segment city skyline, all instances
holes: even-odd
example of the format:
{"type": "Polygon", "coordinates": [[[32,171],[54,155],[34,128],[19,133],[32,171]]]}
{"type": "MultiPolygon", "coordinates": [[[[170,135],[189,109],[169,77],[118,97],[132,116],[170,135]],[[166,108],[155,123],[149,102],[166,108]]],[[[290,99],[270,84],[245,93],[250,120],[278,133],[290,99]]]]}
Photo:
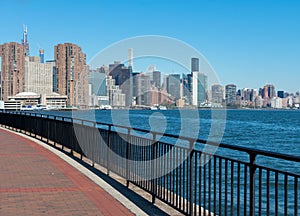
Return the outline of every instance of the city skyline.
{"type": "MultiPolygon", "coordinates": [[[[300,3],[289,1],[285,2],[273,1],[229,2],[218,2],[190,1],[188,5],[182,1],[176,1],[171,3],[158,1],[134,1],[128,2],[88,1],[83,4],[75,2],[70,5],[66,2],[51,1],[11,1],[2,3],[3,12],[1,22],[2,30],[0,44],[10,41],[15,41],[19,43],[22,37],[22,30],[23,24],[28,25],[28,40],[30,44],[31,55],[37,56],[40,48],[45,49],[45,59],[53,59],[53,45],[68,42],[77,44],[83,48],[87,54],[87,63],[98,52],[113,43],[128,37],[153,34],[173,37],[188,43],[204,55],[215,70],[223,86],[229,83],[236,83],[239,88],[245,87],[252,88],[271,83],[288,92],[294,92],[299,91],[299,82],[296,78],[300,70],[299,57],[300,44],[298,40],[300,33],[296,27],[300,17],[296,13],[300,7],[300,3]],[[79,16],[70,20],[66,8],[70,9],[79,16]],[[10,12],[14,9],[14,16],[10,12]],[[133,13],[127,13],[128,9],[133,13]]],[[[169,73],[173,70],[180,73],[179,71],[162,67],[160,71],[169,73]]],[[[144,70],[144,66],[135,65],[135,69],[144,70]]]]}

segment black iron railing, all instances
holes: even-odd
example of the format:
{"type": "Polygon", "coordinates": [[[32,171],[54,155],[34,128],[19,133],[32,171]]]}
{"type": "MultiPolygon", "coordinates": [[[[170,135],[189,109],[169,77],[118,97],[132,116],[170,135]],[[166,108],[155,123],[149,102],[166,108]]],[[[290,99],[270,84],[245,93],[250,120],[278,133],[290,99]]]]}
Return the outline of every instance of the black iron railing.
{"type": "Polygon", "coordinates": [[[71,118],[36,113],[16,112],[2,112],[0,114],[0,124],[31,135],[40,137],[45,141],[62,145],[84,156],[106,168],[108,173],[113,172],[127,179],[127,184],[131,183],[136,185],[148,192],[152,195],[152,201],[159,199],[181,212],[188,215],[299,215],[299,201],[300,157],[258,150],[232,145],[215,143],[200,139],[194,140],[190,138],[122,126],[71,118]],[[218,147],[218,151],[214,155],[201,147],[207,146],[218,147]],[[176,139],[176,144],[171,141],[176,139]]]}

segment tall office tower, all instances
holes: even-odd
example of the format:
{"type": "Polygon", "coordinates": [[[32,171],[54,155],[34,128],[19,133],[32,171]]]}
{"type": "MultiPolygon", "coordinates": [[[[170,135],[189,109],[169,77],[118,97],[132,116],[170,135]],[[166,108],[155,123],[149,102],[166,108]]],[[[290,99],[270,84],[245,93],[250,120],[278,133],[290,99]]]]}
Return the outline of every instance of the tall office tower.
{"type": "Polygon", "coordinates": [[[224,87],[222,85],[216,84],[211,86],[212,90],[211,95],[213,104],[214,103],[222,103],[224,99],[224,87]]]}
{"type": "Polygon", "coordinates": [[[274,85],[270,84],[268,84],[264,86],[262,90],[262,95],[263,99],[273,99],[271,98],[276,97],[276,94],[274,85]]]}
{"type": "Polygon", "coordinates": [[[137,72],[133,72],[132,75],[132,82],[133,80],[132,84],[133,83],[132,87],[133,91],[133,97],[136,98],[138,94],[137,89],[137,84],[138,86],[137,79],[137,75],[141,73],[137,72]]]}
{"type": "Polygon", "coordinates": [[[53,71],[55,66],[54,62],[41,63],[39,57],[32,57],[26,56],[25,59],[25,63],[24,84],[24,91],[27,92],[32,92],[40,94],[51,94],[53,89],[53,71]]]}
{"type": "Polygon", "coordinates": [[[27,37],[27,27],[25,24],[23,27],[24,31],[23,29],[23,37],[21,41],[23,46],[24,46],[24,51],[26,56],[29,56],[30,54],[29,45],[27,37]]]}
{"type": "Polygon", "coordinates": [[[48,63],[52,65],[52,72],[53,70],[52,79],[52,84],[53,82],[52,88],[52,92],[57,92],[57,76],[56,69],[57,71],[56,66],[56,61],[54,60],[47,60],[46,63],[48,63]]]}
{"type": "Polygon", "coordinates": [[[129,48],[128,51],[128,66],[131,66],[133,69],[133,48],[129,48]]]}
{"type": "Polygon", "coordinates": [[[169,74],[166,80],[167,87],[166,89],[169,94],[176,100],[180,98],[180,74],[169,74]]]}
{"type": "Polygon", "coordinates": [[[236,93],[237,95],[236,85],[232,84],[228,84],[227,86],[226,84],[225,90],[225,94],[226,104],[232,106],[236,105],[236,93]]]}
{"type": "Polygon", "coordinates": [[[161,88],[161,72],[159,71],[153,71],[152,74],[152,78],[153,76],[152,81],[152,85],[159,89],[161,88]]]}
{"type": "Polygon", "coordinates": [[[19,93],[24,91],[24,65],[25,57],[24,46],[20,44],[13,42],[9,42],[11,43],[6,43],[2,45],[0,45],[0,55],[2,59],[1,69],[2,73],[1,80],[1,100],[7,100],[9,96],[13,96],[19,93]]]}
{"type": "Polygon", "coordinates": [[[247,101],[251,101],[251,89],[245,88],[239,90],[240,94],[238,95],[240,95],[242,100],[247,101]]]}
{"type": "Polygon", "coordinates": [[[275,96],[276,98],[275,86],[271,84],[267,85],[268,87],[268,94],[270,99],[274,98],[275,96]]]}
{"type": "Polygon", "coordinates": [[[150,93],[151,89],[150,80],[150,76],[143,74],[145,73],[141,73],[135,76],[137,86],[136,99],[136,103],[139,105],[150,105],[150,93]]]}
{"type": "Polygon", "coordinates": [[[115,61],[114,64],[109,64],[109,76],[112,76],[113,79],[115,79],[115,84],[119,86],[122,91],[126,96],[126,106],[130,106],[132,102],[132,67],[126,67],[118,61],[115,61]]]}
{"type": "Polygon", "coordinates": [[[192,104],[195,106],[199,107],[201,104],[201,103],[205,102],[206,98],[207,86],[207,77],[204,73],[195,71],[195,72],[192,73],[192,104]]]}
{"type": "Polygon", "coordinates": [[[39,50],[40,63],[44,63],[44,50],[42,49],[39,50]]]}
{"type": "Polygon", "coordinates": [[[199,72],[199,59],[197,58],[191,58],[191,72],[199,72]]]}
{"type": "Polygon", "coordinates": [[[280,98],[285,98],[285,92],[281,90],[279,91],[277,91],[277,96],[280,98]]]}
{"type": "Polygon", "coordinates": [[[86,54],[82,52],[82,49],[78,46],[69,42],[64,44],[59,44],[54,47],[54,55],[56,63],[57,90],[59,94],[68,96],[68,102],[67,102],[69,106],[79,106],[79,107],[88,105],[88,75],[89,71],[88,67],[86,63],[86,54]]]}
{"type": "Polygon", "coordinates": [[[269,97],[268,91],[268,87],[269,86],[265,85],[262,90],[262,98],[264,99],[268,99],[269,97]]]}
{"type": "Polygon", "coordinates": [[[254,102],[255,99],[258,95],[259,97],[259,91],[257,89],[253,89],[252,88],[251,93],[250,101],[254,102]]]}
{"type": "Polygon", "coordinates": [[[107,95],[106,92],[106,77],[105,73],[99,72],[97,71],[99,70],[90,70],[89,75],[89,84],[91,84],[91,94],[98,96],[103,96],[107,95]]]}
{"type": "Polygon", "coordinates": [[[182,87],[182,96],[185,100],[186,104],[192,104],[192,74],[182,74],[182,81],[181,79],[182,87]]]}

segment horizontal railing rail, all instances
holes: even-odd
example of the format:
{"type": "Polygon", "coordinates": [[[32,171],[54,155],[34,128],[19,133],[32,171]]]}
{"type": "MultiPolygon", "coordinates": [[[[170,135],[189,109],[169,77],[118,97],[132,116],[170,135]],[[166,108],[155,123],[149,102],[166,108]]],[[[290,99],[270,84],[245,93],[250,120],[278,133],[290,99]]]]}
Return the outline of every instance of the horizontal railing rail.
{"type": "Polygon", "coordinates": [[[33,136],[38,136],[45,141],[57,143],[74,151],[107,169],[107,173],[114,172],[127,180],[127,185],[131,183],[136,185],[148,192],[152,195],[152,201],[159,199],[181,212],[188,215],[289,215],[298,215],[299,201],[300,157],[296,156],[223,143],[219,144],[211,141],[152,131],[120,125],[116,125],[77,118],[40,113],[0,111],[0,124],[28,133],[33,136]],[[217,147],[222,150],[214,154],[198,147],[198,144],[217,147]],[[180,140],[179,144],[172,143],[173,139],[180,140]]]}

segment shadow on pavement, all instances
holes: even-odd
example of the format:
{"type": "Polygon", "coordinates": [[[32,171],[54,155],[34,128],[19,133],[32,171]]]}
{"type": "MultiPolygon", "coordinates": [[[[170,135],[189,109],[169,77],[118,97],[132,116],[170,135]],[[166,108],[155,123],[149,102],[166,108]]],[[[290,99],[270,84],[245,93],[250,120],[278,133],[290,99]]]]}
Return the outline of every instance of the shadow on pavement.
{"type": "Polygon", "coordinates": [[[124,185],[107,175],[101,171],[91,166],[91,165],[84,161],[74,156],[69,155],[70,157],[98,176],[107,183],[123,195],[141,209],[148,215],[153,216],[159,215],[160,216],[166,216],[170,214],[168,214],[154,205],[150,202],[138,194],[134,192],[128,188],[124,185]]]}

